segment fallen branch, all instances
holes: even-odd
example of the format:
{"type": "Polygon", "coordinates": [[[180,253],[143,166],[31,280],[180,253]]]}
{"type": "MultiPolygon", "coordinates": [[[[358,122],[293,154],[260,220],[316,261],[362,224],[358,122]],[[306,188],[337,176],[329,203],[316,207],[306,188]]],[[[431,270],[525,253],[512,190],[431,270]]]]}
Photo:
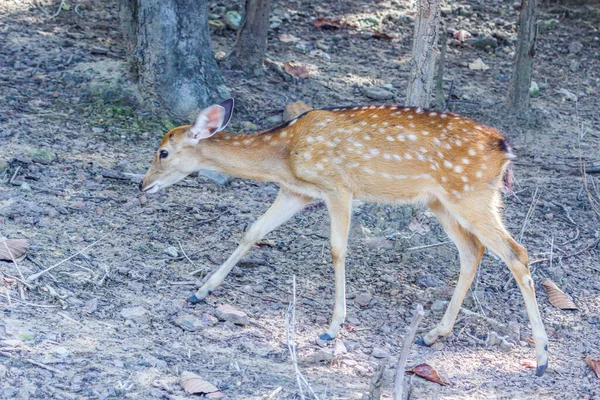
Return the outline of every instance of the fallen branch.
{"type": "Polygon", "coordinates": [[[289,305],[285,314],[286,328],[286,342],[290,353],[290,357],[295,371],[296,379],[301,400],[305,400],[304,389],[308,390],[315,400],[319,400],[319,398],[314,391],[299,369],[296,351],[296,335],[295,326],[296,322],[295,317],[296,293],[296,278],[294,274],[293,279],[293,284],[292,301],[289,305]]]}
{"type": "Polygon", "coordinates": [[[52,266],[47,268],[44,270],[30,276],[25,280],[28,282],[32,282],[36,280],[43,275],[48,272],[77,256],[86,250],[94,246],[108,236],[108,233],[99,239],[76,253],[61,261],[52,266]]]}
{"type": "Polygon", "coordinates": [[[404,339],[402,351],[397,364],[394,382],[393,399],[396,400],[403,400],[404,382],[404,378],[407,359],[419,325],[424,315],[423,305],[417,304],[416,311],[411,322],[410,328],[404,339]]]}

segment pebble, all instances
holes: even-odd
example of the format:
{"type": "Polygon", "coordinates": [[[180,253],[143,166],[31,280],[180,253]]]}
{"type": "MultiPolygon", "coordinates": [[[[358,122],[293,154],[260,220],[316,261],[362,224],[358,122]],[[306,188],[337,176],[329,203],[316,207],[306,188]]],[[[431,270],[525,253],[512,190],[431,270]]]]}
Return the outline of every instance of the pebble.
{"type": "Polygon", "coordinates": [[[4,171],[8,169],[8,165],[6,161],[4,159],[0,158],[0,172],[4,171]]]}
{"type": "Polygon", "coordinates": [[[241,27],[242,17],[239,12],[235,11],[232,10],[227,12],[224,17],[224,21],[227,26],[228,27],[233,30],[237,30],[241,27]]]}
{"type": "Polygon", "coordinates": [[[182,314],[177,317],[174,321],[175,324],[180,327],[184,330],[189,331],[196,331],[205,328],[205,326],[202,322],[202,320],[190,314],[182,314]]]}
{"type": "Polygon", "coordinates": [[[105,129],[100,127],[93,127],[92,130],[93,133],[98,133],[96,134],[104,133],[105,131],[105,129]]]}
{"type": "Polygon", "coordinates": [[[242,121],[240,124],[243,130],[248,131],[254,131],[258,130],[258,127],[256,125],[249,121],[242,121]]]}
{"type": "Polygon", "coordinates": [[[531,81],[530,87],[529,90],[529,96],[532,97],[538,97],[540,94],[540,90],[539,86],[535,81],[531,81]]]}
{"type": "Polygon", "coordinates": [[[282,116],[279,114],[268,117],[266,120],[267,123],[271,125],[276,125],[280,124],[283,120],[282,116]]]}
{"type": "Polygon", "coordinates": [[[576,60],[571,60],[570,65],[569,63],[569,68],[571,72],[575,72],[579,71],[580,67],[580,62],[576,60]]]}
{"type": "Polygon", "coordinates": [[[334,350],[333,352],[334,356],[338,357],[339,356],[347,353],[347,349],[345,345],[341,340],[337,339],[336,339],[334,343],[334,350]]]}
{"type": "Polygon", "coordinates": [[[98,300],[97,298],[93,298],[86,303],[82,309],[82,311],[86,312],[86,313],[90,314],[96,311],[98,306],[98,300]]]}
{"type": "Polygon", "coordinates": [[[169,246],[171,247],[166,248],[163,252],[169,256],[174,258],[178,257],[178,253],[177,249],[173,246],[169,246]]]}
{"type": "Polygon", "coordinates": [[[362,91],[365,96],[372,99],[379,100],[386,100],[391,99],[394,97],[393,93],[386,89],[382,87],[374,86],[370,86],[368,87],[364,87],[362,91]]]}
{"type": "Polygon", "coordinates": [[[364,307],[368,306],[372,299],[372,295],[368,292],[364,292],[359,294],[358,294],[354,300],[355,304],[360,305],[358,306],[364,307]]]}
{"type": "Polygon", "coordinates": [[[570,43],[568,48],[570,54],[577,54],[581,52],[583,48],[583,46],[580,41],[575,41],[570,43]]]}
{"type": "Polygon", "coordinates": [[[325,349],[321,349],[314,353],[313,358],[315,362],[325,362],[333,360],[335,358],[334,353],[330,351],[325,349]]]}
{"type": "Polygon", "coordinates": [[[444,282],[437,278],[433,276],[425,274],[421,274],[418,278],[416,284],[417,282],[417,285],[424,288],[429,287],[438,287],[447,285],[444,282]]]}
{"type": "Polygon", "coordinates": [[[373,348],[371,355],[376,358],[386,358],[390,356],[390,352],[387,349],[379,347],[374,347],[376,348],[373,348]]]}
{"type": "Polygon", "coordinates": [[[249,318],[245,312],[238,310],[234,307],[230,305],[219,305],[215,311],[215,315],[219,320],[224,321],[228,321],[233,323],[237,325],[247,325],[250,323],[249,318]]]}
{"type": "Polygon", "coordinates": [[[441,312],[445,311],[446,308],[448,303],[447,301],[435,300],[432,305],[431,304],[430,310],[436,312],[441,312]]]}
{"type": "Polygon", "coordinates": [[[135,307],[123,308],[120,314],[123,318],[132,320],[137,321],[144,318],[148,314],[148,310],[140,306],[135,307]]]}

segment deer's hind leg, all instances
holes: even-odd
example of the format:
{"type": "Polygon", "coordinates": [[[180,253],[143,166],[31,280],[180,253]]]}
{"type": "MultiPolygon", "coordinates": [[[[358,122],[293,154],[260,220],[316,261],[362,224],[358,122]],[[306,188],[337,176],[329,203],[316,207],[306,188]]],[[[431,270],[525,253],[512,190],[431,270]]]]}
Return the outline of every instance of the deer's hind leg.
{"type": "Polygon", "coordinates": [[[536,350],[537,366],[536,375],[541,377],[547,368],[548,364],[547,352],[548,348],[548,340],[539,310],[535,295],[534,283],[530,273],[528,261],[528,255],[526,249],[515,241],[505,228],[502,222],[499,207],[500,202],[499,193],[495,193],[487,202],[482,198],[471,198],[469,204],[451,205],[445,204],[462,225],[479,239],[483,245],[496,254],[505,262],[515,279],[523,296],[531,327],[536,350]]]}
{"type": "Polygon", "coordinates": [[[452,331],[456,318],[468,289],[471,285],[485,249],[477,237],[463,228],[453,216],[442,204],[439,200],[435,199],[428,204],[432,212],[436,215],[447,234],[457,247],[459,252],[460,262],[460,273],[458,281],[451,300],[440,323],[419,341],[420,344],[431,345],[441,336],[446,336],[452,331]]]}

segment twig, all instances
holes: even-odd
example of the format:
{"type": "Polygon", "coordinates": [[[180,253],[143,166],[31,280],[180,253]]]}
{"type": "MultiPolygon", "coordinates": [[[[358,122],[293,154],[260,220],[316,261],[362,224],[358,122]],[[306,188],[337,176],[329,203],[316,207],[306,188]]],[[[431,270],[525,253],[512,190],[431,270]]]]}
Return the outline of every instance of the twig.
{"type": "MultiPolygon", "coordinates": [[[[47,305],[31,303],[29,302],[14,298],[12,300],[20,304],[21,304],[33,307],[46,308],[57,308],[60,306],[56,305],[47,305]]],[[[9,295],[5,294],[4,294],[7,299],[10,303],[11,298],[9,295]]]]}
{"type": "Polygon", "coordinates": [[[444,241],[446,242],[442,242],[434,244],[419,246],[409,248],[404,251],[414,251],[426,249],[436,247],[441,246],[452,243],[451,241],[444,241]]]}
{"type": "Polygon", "coordinates": [[[94,246],[108,236],[108,233],[99,239],[76,253],[61,261],[52,266],[47,268],[44,270],[30,276],[25,280],[28,282],[32,282],[36,280],[43,275],[48,272],[64,263],[77,256],[86,250],[94,246]]]}
{"type": "Polygon", "coordinates": [[[12,183],[16,177],[19,172],[21,168],[21,166],[17,166],[17,167],[12,177],[9,182],[9,184],[13,184],[12,183]]]}
{"type": "Polygon", "coordinates": [[[404,383],[404,379],[406,364],[412,343],[414,342],[414,338],[419,325],[424,315],[424,311],[421,304],[417,304],[415,314],[412,319],[409,331],[405,337],[404,340],[401,353],[398,360],[396,374],[394,381],[393,400],[403,400],[404,383]]]}
{"type": "Polygon", "coordinates": [[[534,192],[531,205],[530,206],[527,213],[520,233],[518,243],[522,243],[524,233],[526,229],[530,219],[532,216],[535,209],[536,204],[539,197],[537,197],[539,186],[536,186],[535,192],[534,192]]]}
{"type": "Polygon", "coordinates": [[[299,369],[298,364],[296,350],[296,333],[295,326],[296,322],[295,317],[296,293],[296,278],[294,274],[293,279],[292,301],[288,307],[285,315],[286,327],[286,342],[290,353],[290,357],[295,371],[297,384],[298,386],[300,397],[302,400],[306,399],[304,392],[305,387],[315,400],[319,400],[319,398],[314,391],[299,369]]]}
{"type": "MultiPolygon", "coordinates": [[[[579,255],[583,253],[588,250],[593,248],[600,244],[600,239],[597,239],[590,244],[584,248],[574,253],[567,254],[558,257],[559,261],[561,261],[564,259],[579,255]]],[[[536,260],[530,262],[530,266],[536,264],[543,262],[546,262],[551,260],[551,258],[544,258],[536,260]]],[[[595,269],[595,268],[588,266],[589,267],[593,269],[595,269]]]]}
{"type": "Polygon", "coordinates": [[[180,241],[178,239],[178,243],[182,253],[186,259],[190,262],[195,269],[195,270],[190,273],[189,274],[189,275],[193,275],[199,272],[209,270],[211,269],[207,268],[208,267],[198,268],[195,264],[188,256],[184,250],[180,241]]]}
{"type": "Polygon", "coordinates": [[[52,372],[58,375],[63,375],[63,372],[47,365],[37,362],[31,359],[26,359],[26,361],[32,364],[47,370],[52,372]]]}

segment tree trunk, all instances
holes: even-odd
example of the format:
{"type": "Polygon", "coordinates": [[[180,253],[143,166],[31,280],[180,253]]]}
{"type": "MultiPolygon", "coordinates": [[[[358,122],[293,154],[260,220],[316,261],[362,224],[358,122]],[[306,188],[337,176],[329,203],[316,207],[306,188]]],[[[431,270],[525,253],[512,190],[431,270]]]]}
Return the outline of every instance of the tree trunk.
{"type": "Polygon", "coordinates": [[[230,54],[226,62],[228,66],[241,69],[253,75],[258,75],[263,73],[263,61],[266,53],[269,24],[269,17],[271,0],[246,0],[244,23],[239,32],[234,49],[230,54]]]}
{"type": "Polygon", "coordinates": [[[515,65],[508,96],[509,107],[514,113],[518,113],[529,108],[530,101],[529,90],[531,83],[531,75],[533,60],[535,53],[535,46],[537,35],[536,12],[536,0],[521,0],[522,9],[520,15],[517,48],[515,54],[515,65]]]}
{"type": "Polygon", "coordinates": [[[435,48],[438,39],[438,35],[440,15],[440,4],[439,0],[417,0],[418,10],[415,25],[412,54],[412,66],[407,90],[406,105],[425,108],[429,106],[433,84],[433,80],[435,69],[435,62],[437,50],[435,48]]]}
{"type": "Polygon", "coordinates": [[[177,119],[188,121],[197,110],[230,97],[213,55],[208,24],[208,2],[191,0],[120,0],[120,13],[131,67],[143,96],[157,108],[164,110],[177,119]]]}

